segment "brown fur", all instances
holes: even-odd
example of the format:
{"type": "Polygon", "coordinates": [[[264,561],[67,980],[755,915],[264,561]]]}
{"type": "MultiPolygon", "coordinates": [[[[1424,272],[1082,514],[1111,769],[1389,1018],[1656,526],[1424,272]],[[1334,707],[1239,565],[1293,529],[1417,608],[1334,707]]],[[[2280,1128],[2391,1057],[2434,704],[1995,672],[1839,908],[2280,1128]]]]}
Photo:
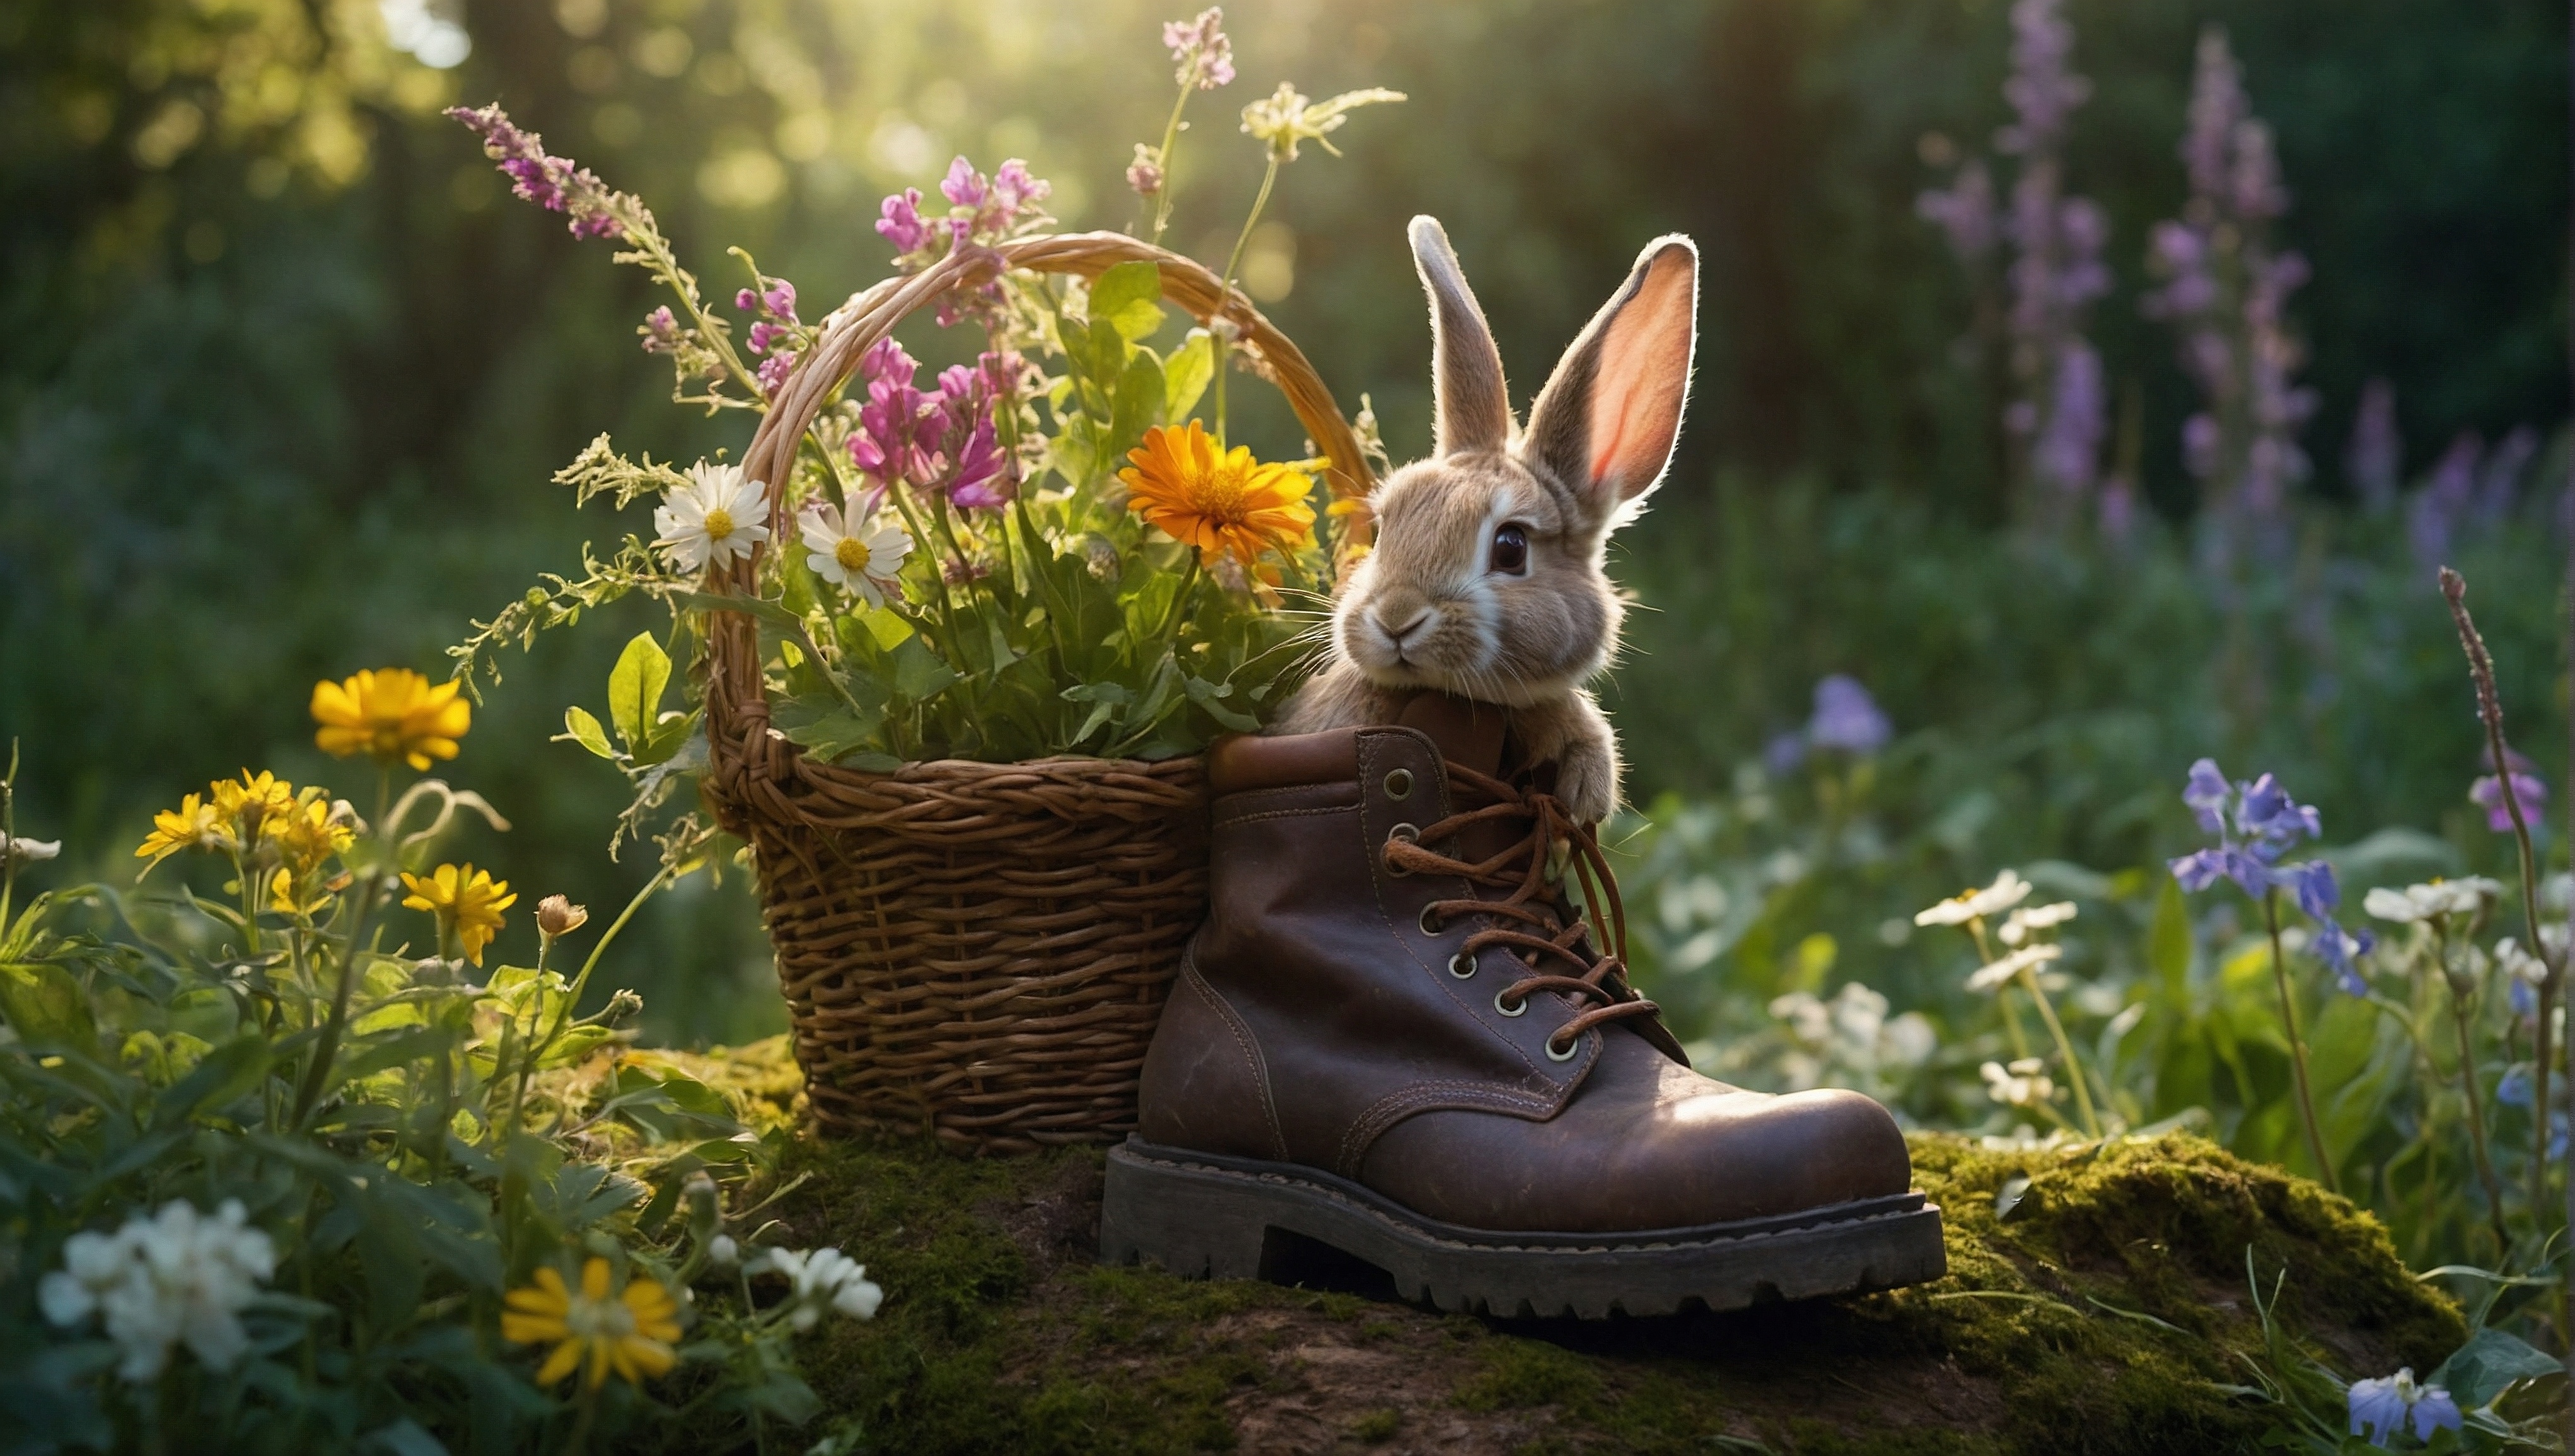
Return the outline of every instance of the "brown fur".
{"type": "Polygon", "coordinates": [[[1515,425],[1492,338],[1436,221],[1423,216],[1409,229],[1416,265],[1432,304],[1438,440],[1432,457],[1394,471],[1373,497],[1377,547],[1352,573],[1335,605],[1327,666],[1290,703],[1276,731],[1298,732],[1391,721],[1402,694],[1425,687],[1504,707],[1517,739],[1533,758],[1558,763],[1558,794],[1578,818],[1596,821],[1616,806],[1619,765],[1615,735],[1585,685],[1608,666],[1616,648],[1623,608],[1602,569],[1607,536],[1635,513],[1666,468],[1679,426],[1694,342],[1695,251],[1677,234],[1649,243],[1628,279],[1572,344],[1534,404],[1525,434],[1515,425]],[[1524,575],[1490,569],[1494,533],[1505,524],[1518,525],[1528,540],[1524,575]]]}

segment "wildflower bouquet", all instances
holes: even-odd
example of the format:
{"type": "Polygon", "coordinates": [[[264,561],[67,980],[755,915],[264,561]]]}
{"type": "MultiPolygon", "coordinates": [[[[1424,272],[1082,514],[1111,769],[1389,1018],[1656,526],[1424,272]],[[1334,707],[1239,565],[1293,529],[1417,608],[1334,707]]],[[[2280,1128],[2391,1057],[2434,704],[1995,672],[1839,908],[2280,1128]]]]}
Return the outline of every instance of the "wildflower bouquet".
{"type": "Polygon", "coordinates": [[[457,687],[396,669],[318,685],[311,704],[323,749],[380,765],[371,815],[326,790],[247,770],[163,810],[135,853],[158,884],[203,868],[222,893],[139,896],[94,884],[18,899],[19,867],[57,855],[59,844],[13,834],[14,756],[0,790],[0,1450],[569,1450],[696,1409],[755,1410],[796,1425],[821,1409],[798,1373],[794,1341],[826,1312],[872,1318],[884,1291],[836,1250],[745,1249],[788,1130],[662,1057],[631,1048],[632,991],[585,1017],[575,1010],[604,950],[647,896],[711,864],[712,836],[688,816],[663,839],[663,867],[569,976],[551,964],[590,917],[559,895],[538,904],[535,965],[486,964],[495,938],[521,897],[486,868],[435,860],[440,839],[465,819],[507,826],[478,794],[423,776],[395,795],[395,774],[456,756],[472,716],[457,687]]]}
{"type": "MultiPolygon", "coordinates": [[[[493,650],[633,591],[650,592],[676,609],[665,659],[707,651],[713,614],[741,614],[756,624],[757,689],[773,727],[813,759],[881,773],[924,759],[1022,760],[1062,754],[1159,760],[1193,752],[1218,732],[1258,728],[1293,684],[1304,617],[1287,608],[1327,588],[1334,558],[1360,548],[1372,439],[1344,424],[1301,359],[1234,290],[1242,240],[1219,274],[1155,247],[1172,213],[1182,115],[1195,94],[1234,79],[1231,45],[1216,10],[1166,28],[1179,94],[1161,145],[1140,145],[1127,179],[1151,217],[1145,234],[1050,235],[1049,185],[1014,158],[987,175],[959,156],[930,200],[916,187],[885,198],[875,230],[893,249],[896,278],[809,324],[796,289],[735,250],[749,274],[728,318],[678,264],[649,210],[520,130],[496,107],[457,111],[526,200],[568,214],[575,236],[614,238],[676,296],[640,326],[641,346],[672,361],[677,402],[762,418],[746,454],[679,467],[620,455],[604,435],[558,476],[579,501],[654,502],[653,527],[576,579],[550,578],[456,649],[464,679],[493,671],[493,650]],[[1281,382],[1321,449],[1313,459],[1263,462],[1229,434],[1229,365],[1281,382]],[[933,373],[890,331],[916,308],[974,341],[936,340],[954,363],[933,373]],[[1165,297],[1186,303],[1200,323],[1172,339],[1165,297]],[[1328,477],[1342,504],[1318,502],[1317,477],[1328,477]]],[[[706,761],[704,672],[685,674],[679,710],[628,700],[668,671],[640,663],[620,677],[610,722],[576,707],[567,735],[633,772],[647,794],[706,761]]],[[[1310,101],[1286,85],[1243,113],[1269,168],[1240,238],[1249,240],[1285,165],[1386,91],[1310,101]]]]}

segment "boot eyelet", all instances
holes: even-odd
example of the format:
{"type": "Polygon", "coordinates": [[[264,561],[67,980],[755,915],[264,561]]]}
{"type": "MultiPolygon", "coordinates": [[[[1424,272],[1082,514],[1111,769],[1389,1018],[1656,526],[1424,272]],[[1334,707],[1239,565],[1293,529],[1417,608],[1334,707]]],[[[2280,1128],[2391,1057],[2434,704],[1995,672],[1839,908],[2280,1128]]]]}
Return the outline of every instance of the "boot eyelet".
{"type": "MultiPolygon", "coordinates": [[[[1451,957],[1448,962],[1448,971],[1452,976],[1461,980],[1471,978],[1476,972],[1476,958],[1472,953],[1460,952],[1451,957]]],[[[1510,1011],[1503,1014],[1517,1014],[1510,1011]]]]}
{"type": "Polygon", "coordinates": [[[1413,786],[1413,775],[1408,769],[1397,767],[1384,774],[1383,787],[1388,797],[1398,800],[1408,798],[1413,786]]]}
{"type": "Polygon", "coordinates": [[[1525,1014],[1528,1006],[1524,997],[1517,1005],[1504,1005],[1504,997],[1508,995],[1508,988],[1497,993],[1493,1001],[1494,1009],[1500,1014],[1506,1017],[1517,1017],[1525,1014]]]}
{"type": "MultiPolygon", "coordinates": [[[[1387,836],[1388,844],[1398,841],[1409,843],[1416,842],[1419,832],[1418,826],[1407,822],[1399,822],[1390,829],[1387,836]]],[[[1389,855],[1381,859],[1389,877],[1406,877],[1413,871],[1394,862],[1389,855]]]]}
{"type": "Polygon", "coordinates": [[[1560,1053],[1557,1049],[1554,1037],[1549,1037],[1544,1046],[1545,1054],[1551,1061],[1562,1062],[1572,1059],[1580,1050],[1580,1042],[1577,1040],[1567,1044],[1560,1053]]]}
{"type": "Polygon", "coordinates": [[[1419,927],[1425,935],[1436,936],[1444,931],[1444,922],[1437,912],[1437,908],[1434,904],[1424,907],[1419,918],[1419,927]]]}

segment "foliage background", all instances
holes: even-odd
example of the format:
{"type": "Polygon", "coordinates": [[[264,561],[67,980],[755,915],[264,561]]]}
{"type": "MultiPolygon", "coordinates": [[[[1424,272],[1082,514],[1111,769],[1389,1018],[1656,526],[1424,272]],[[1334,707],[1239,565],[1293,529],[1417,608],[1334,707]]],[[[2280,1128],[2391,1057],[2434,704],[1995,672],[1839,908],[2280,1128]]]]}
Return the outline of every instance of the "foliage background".
{"type": "MultiPolygon", "coordinates": [[[[2181,846],[2178,774],[2201,751],[2278,770],[2340,836],[2395,822],[2446,835],[2472,863],[2496,850],[2460,802],[2477,735],[2429,579],[2394,520],[2355,514],[2337,464],[2362,380],[2391,378],[2416,472],[2455,435],[2565,417],[2566,52],[2563,11],[2541,0],[2071,3],[2096,90],[2076,121],[2070,180],[2109,209],[2117,291],[2095,311],[2113,382],[2142,389],[2147,494],[2174,529],[2194,505],[2173,445],[2189,396],[2163,334],[2136,315],[2145,228],[2180,202],[2179,136],[2193,34],[2226,22],[2297,199],[2283,232],[2317,267],[2295,306],[2324,406],[2304,440],[2319,464],[2306,548],[2257,605],[2229,616],[2158,541],[2130,560],[2034,547],[2002,531],[1995,408],[1950,357],[1966,300],[1935,233],[1912,216],[1929,132],[1978,148],[2001,117],[2002,0],[1521,0],[1475,5],[1247,0],[1230,11],[1243,71],[1184,142],[1179,244],[1217,254],[1248,201],[1255,147],[1223,118],[1285,77],[1311,93],[1387,84],[1413,100],[1351,127],[1347,156],[1294,168],[1261,247],[1293,273],[1271,309],[1351,404],[1368,390],[1399,458],[1427,445],[1426,333],[1398,228],[1415,211],[1447,221],[1524,391],[1653,232],[1688,230],[1706,251],[1700,372],[1681,465],[1619,567],[1646,607],[1614,693],[1639,798],[1722,790],[1834,670],[1866,681],[1902,731],[1877,802],[1899,857],[1831,915],[1842,931],[2007,862],[2057,856],[2112,871],[2181,846]]],[[[29,755],[22,821],[68,841],[63,879],[119,864],[148,807],[244,763],[317,777],[301,707],[312,680],[383,662],[435,669],[467,624],[615,527],[575,517],[545,477],[599,430],[663,456],[740,446],[744,426],[681,414],[631,334],[645,286],[519,206],[437,105],[497,98],[553,144],[649,199],[703,276],[731,287],[719,248],[738,241],[820,301],[879,278],[888,251],[868,227],[884,191],[929,183],[950,154],[1027,155],[1074,226],[1125,225],[1127,144],[1155,135],[1169,91],[1151,5],[882,0],[472,0],[455,10],[351,0],[99,0],[0,11],[0,726],[29,755]],[[473,52],[441,71],[388,48],[387,12],[461,20],[473,52]]],[[[545,644],[487,702],[457,776],[521,813],[510,836],[458,844],[522,886],[616,905],[650,869],[597,854],[623,785],[553,733],[565,702],[590,701],[634,619],[545,644]]],[[[741,1037],[776,1024],[762,944],[739,878],[666,896],[610,969],[646,991],[648,1030],[682,1042],[741,1037]]],[[[2521,742],[2563,742],[2553,485],[2466,556],[2521,742]]],[[[1283,414],[1253,431],[1268,456],[1295,448],[1283,414]]]]}

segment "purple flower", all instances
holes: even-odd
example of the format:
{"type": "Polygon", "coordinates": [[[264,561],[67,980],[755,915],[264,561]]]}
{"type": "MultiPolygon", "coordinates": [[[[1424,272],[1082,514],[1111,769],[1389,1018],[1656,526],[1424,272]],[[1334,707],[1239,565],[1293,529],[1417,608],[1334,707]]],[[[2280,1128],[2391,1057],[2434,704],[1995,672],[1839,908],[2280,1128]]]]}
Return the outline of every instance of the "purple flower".
{"type": "Polygon", "coordinates": [[[1016,220],[1018,215],[1045,201],[1052,193],[1052,183],[1033,177],[1023,159],[1013,158],[1005,161],[994,175],[992,182],[993,197],[1005,210],[1006,222],[1016,220]]]}
{"type": "Polygon", "coordinates": [[[2510,431],[2489,456],[2482,472],[2473,510],[2473,517],[2480,526],[2492,526],[2510,515],[2525,471],[2538,451],[2538,434],[2525,424],[2510,431]]]}
{"type": "Polygon", "coordinates": [[[1163,41],[1176,62],[1176,81],[1180,86],[1211,90],[1230,83],[1235,77],[1230,40],[1222,29],[1223,9],[1213,6],[1189,21],[1168,21],[1163,26],[1163,41]]]}
{"type": "Polygon", "coordinates": [[[650,353],[672,353],[677,351],[682,341],[682,332],[672,311],[665,305],[648,313],[642,330],[644,351],[650,353]]]}
{"type": "Polygon", "coordinates": [[[1783,777],[1797,768],[1805,759],[1808,749],[1806,734],[1801,730],[1788,730],[1776,734],[1766,742],[1763,754],[1765,768],[1773,777],[1783,777]]]}
{"type": "Polygon", "coordinates": [[[954,205],[971,209],[981,209],[991,188],[987,179],[973,168],[968,158],[961,155],[954,159],[941,187],[942,194],[954,205]]]}
{"type": "Polygon", "coordinates": [[[2105,391],[2099,355],[2079,338],[2069,341],[2059,355],[2052,399],[2044,429],[2032,445],[2032,466],[2038,478],[2061,491],[2079,496],[2089,491],[2097,474],[2100,446],[2107,429],[2105,391]]]}
{"type": "Polygon", "coordinates": [[[1017,482],[1010,458],[999,446],[995,423],[989,415],[979,419],[958,451],[956,470],[947,487],[950,500],[963,509],[998,509],[1014,498],[1017,482]]]}
{"type": "Polygon", "coordinates": [[[2441,565],[2448,555],[2455,532],[2473,503],[2479,464],[2484,452],[2482,439],[2473,431],[2461,433],[2437,462],[2425,487],[2417,494],[2408,511],[2408,537],[2418,562],[2426,566],[2441,565]]]}
{"type": "Polygon", "coordinates": [[[754,323],[748,334],[748,346],[755,354],[765,354],[768,350],[771,338],[786,333],[765,321],[754,323]]]}
{"type": "Polygon", "coordinates": [[[2313,807],[2295,803],[2272,775],[2266,772],[2248,784],[2241,785],[2242,794],[2235,816],[2237,831],[2255,839],[2275,853],[2302,838],[2320,836],[2320,817],[2313,807]]]}
{"type": "Polygon", "coordinates": [[[1872,754],[1883,748],[1893,735],[1890,723],[1861,684],[1847,675],[1833,674],[1818,682],[1813,693],[1813,713],[1805,731],[1806,740],[1815,747],[1836,749],[1857,754],[1872,754]]]}
{"type": "Polygon", "coordinates": [[[2345,459],[2346,474],[2363,505],[2374,512],[2391,506],[2396,499],[2403,470],[2403,442],[2397,421],[2393,387],[2385,378],[2373,378],[2364,385],[2345,459]]]}
{"type": "Polygon", "coordinates": [[[768,312],[792,325],[797,324],[796,308],[797,294],[793,284],[784,280],[770,280],[768,289],[762,296],[762,301],[768,312]]]}
{"type": "Polygon", "coordinates": [[[933,233],[918,211],[922,196],[918,188],[907,188],[901,193],[889,196],[881,203],[881,217],[874,227],[895,247],[899,254],[908,255],[919,252],[929,244],[933,233]]]}
{"type": "Polygon", "coordinates": [[[2367,996],[2368,984],[2356,969],[2355,960],[2375,946],[2375,934],[2365,929],[2356,933],[2346,930],[2332,919],[2319,917],[2319,923],[2311,943],[2316,952],[2335,975],[2340,989],[2355,997],[2367,996]]]}
{"type": "Polygon", "coordinates": [[[880,487],[899,479],[921,486],[935,479],[937,468],[934,456],[945,428],[945,414],[916,387],[919,366],[896,340],[888,337],[871,348],[861,361],[861,375],[867,382],[868,403],[861,407],[859,428],[849,437],[848,448],[856,466],[880,487]]]}
{"type": "Polygon", "coordinates": [[[2428,1441],[2435,1429],[2461,1430],[2463,1416],[2449,1393],[2442,1387],[2417,1384],[2409,1367],[2392,1376],[2354,1382],[2346,1391],[2350,1435],[2366,1435],[2372,1445],[2385,1448],[2394,1435],[2410,1426],[2418,1439],[2428,1441]]]}
{"type": "MultiPolygon", "coordinates": [[[[1950,190],[1925,190],[1916,198],[1916,215],[1941,228],[1954,255],[1964,264],[1973,265],[1990,252],[1997,242],[2001,225],[1991,177],[1981,159],[1971,158],[1959,167],[1950,190]]],[[[1160,170],[1155,173],[1159,187],[1160,170]]]]}
{"type": "Polygon", "coordinates": [[[2309,917],[2328,923],[2339,902],[2338,884],[2331,865],[2318,859],[2286,867],[2274,874],[2274,881],[2292,890],[2299,906],[2309,917]]]}
{"type": "Polygon", "coordinates": [[[1167,177],[1157,157],[1157,150],[1147,144],[1137,143],[1134,159],[1126,173],[1127,185],[1141,197],[1153,197],[1161,191],[1167,177]]]}
{"type": "Polygon", "coordinates": [[[2234,791],[2213,758],[2204,757],[2191,764],[2182,796],[2184,803],[2193,810],[2196,819],[2203,831],[2214,834],[2223,832],[2225,825],[2224,810],[2234,791]]]}
{"type": "Polygon", "coordinates": [[[623,234],[626,226],[613,214],[621,199],[588,170],[567,159],[545,153],[540,135],[519,129],[496,103],[479,108],[452,107],[443,114],[465,125],[482,139],[485,152],[513,182],[514,195],[548,209],[569,214],[568,228],[576,238],[591,239],[623,234]]]}
{"type": "Polygon", "coordinates": [[[792,374],[799,357],[795,352],[782,350],[763,359],[756,371],[756,377],[764,396],[776,398],[792,374]]]}
{"type": "MultiPolygon", "coordinates": [[[[2517,751],[2506,747],[2506,762],[2514,795],[2518,800],[2526,822],[2539,820],[2548,792],[2546,783],[2537,773],[2536,765],[2517,751]]],[[[2469,791],[2470,800],[2486,810],[2490,830],[2509,833],[2513,828],[2512,817],[2504,796],[2502,780],[2495,774],[2486,774],[2475,779],[2469,791]]]]}
{"type": "Polygon", "coordinates": [[[760,306],[760,296],[754,289],[746,287],[739,290],[735,297],[735,307],[739,312],[755,312],[760,306]]]}

